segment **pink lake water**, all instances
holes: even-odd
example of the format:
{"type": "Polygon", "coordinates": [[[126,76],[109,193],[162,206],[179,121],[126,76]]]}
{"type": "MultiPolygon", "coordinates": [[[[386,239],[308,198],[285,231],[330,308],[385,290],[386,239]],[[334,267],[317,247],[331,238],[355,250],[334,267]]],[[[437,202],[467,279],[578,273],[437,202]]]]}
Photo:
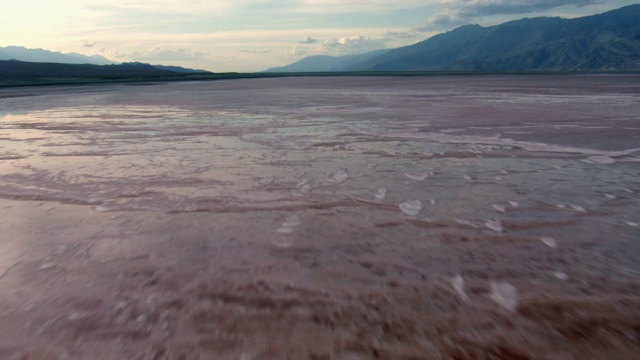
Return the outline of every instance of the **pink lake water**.
{"type": "Polygon", "coordinates": [[[640,350],[640,75],[481,75],[406,77],[312,77],[153,84],[0,89],[0,359],[469,359],[492,358],[537,359],[632,359],[640,350]]]}

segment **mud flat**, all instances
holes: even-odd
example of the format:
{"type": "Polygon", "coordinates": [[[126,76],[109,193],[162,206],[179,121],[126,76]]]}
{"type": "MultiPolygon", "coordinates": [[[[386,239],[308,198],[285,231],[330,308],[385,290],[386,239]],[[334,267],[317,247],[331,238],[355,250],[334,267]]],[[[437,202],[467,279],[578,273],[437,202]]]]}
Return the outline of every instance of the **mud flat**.
{"type": "Polygon", "coordinates": [[[640,76],[505,76],[291,78],[160,84],[0,89],[0,359],[636,359],[640,347],[640,76]]]}

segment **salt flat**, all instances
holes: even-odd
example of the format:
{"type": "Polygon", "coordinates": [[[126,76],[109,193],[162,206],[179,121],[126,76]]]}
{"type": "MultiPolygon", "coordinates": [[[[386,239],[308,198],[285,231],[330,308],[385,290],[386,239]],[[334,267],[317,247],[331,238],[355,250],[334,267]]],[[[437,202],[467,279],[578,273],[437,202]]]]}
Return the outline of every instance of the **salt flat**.
{"type": "Polygon", "coordinates": [[[640,349],[640,200],[640,75],[451,75],[416,77],[311,77],[155,84],[0,89],[0,357],[48,359],[393,359],[484,358],[634,358],[640,349]]]}

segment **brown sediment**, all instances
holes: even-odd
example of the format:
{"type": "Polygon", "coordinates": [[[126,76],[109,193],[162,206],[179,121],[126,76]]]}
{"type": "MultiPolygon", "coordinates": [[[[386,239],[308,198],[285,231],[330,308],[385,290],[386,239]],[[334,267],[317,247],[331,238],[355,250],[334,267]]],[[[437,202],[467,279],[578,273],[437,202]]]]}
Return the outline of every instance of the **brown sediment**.
{"type": "Polygon", "coordinates": [[[538,220],[522,221],[518,221],[506,220],[502,221],[503,227],[507,230],[521,230],[539,228],[549,228],[565,226],[576,225],[578,221],[574,219],[566,219],[564,220],[552,220],[542,221],[538,220]]]}
{"type": "MultiPolygon", "coordinates": [[[[50,341],[58,345],[52,354],[69,354],[74,358],[96,356],[95,349],[121,344],[118,352],[104,352],[106,358],[143,356],[229,358],[250,354],[255,357],[343,358],[356,357],[391,359],[483,358],[570,359],[577,353],[588,357],[612,354],[626,358],[639,346],[638,281],[587,275],[574,270],[566,283],[547,275],[531,275],[530,279],[510,270],[508,264],[500,277],[508,276],[520,292],[516,311],[511,313],[490,301],[492,275],[486,266],[473,269],[473,262],[458,263],[453,267],[462,274],[469,301],[462,300],[448,282],[447,268],[461,250],[431,245],[425,249],[396,247],[384,234],[407,230],[407,221],[398,221],[371,233],[355,231],[361,237],[345,243],[312,230],[290,249],[274,249],[273,258],[258,256],[268,244],[260,244],[260,237],[252,236],[230,242],[221,241],[230,234],[241,234],[234,229],[221,231],[214,242],[206,241],[209,230],[223,226],[240,228],[246,215],[235,214],[240,223],[230,218],[207,225],[186,213],[179,216],[197,228],[176,227],[179,223],[168,214],[155,220],[141,215],[118,213],[117,222],[146,224],[139,232],[153,232],[119,244],[101,240],[99,249],[92,246],[97,240],[81,240],[86,229],[66,240],[54,236],[52,244],[29,250],[29,261],[12,265],[0,283],[6,287],[21,278],[40,285],[42,292],[30,289],[28,301],[36,305],[35,310],[6,311],[0,319],[7,327],[29,319],[28,331],[38,331],[27,349],[6,350],[11,354],[35,354],[50,341]],[[421,265],[400,262],[396,259],[420,254],[433,256],[421,265]],[[301,274],[276,270],[282,266],[303,270],[301,274]],[[581,281],[600,284],[585,293],[581,281]],[[162,240],[163,226],[174,233],[169,240],[162,240]],[[40,266],[42,254],[55,266],[40,266]],[[542,287],[529,283],[546,279],[542,287]],[[76,245],[54,250],[67,242],[76,245]],[[330,260],[334,254],[341,256],[341,261],[330,260]],[[351,265],[363,268],[362,274],[351,265]],[[33,273],[29,269],[44,268],[33,273]],[[315,241],[324,237],[325,243],[315,241]]],[[[532,241],[532,237],[482,234],[476,239],[502,246],[532,241]]],[[[498,247],[483,251],[502,253],[529,263],[544,252],[516,252],[498,247]]],[[[91,221],[98,229],[112,221],[107,213],[93,213],[91,221]]],[[[78,220],[82,206],[62,205],[60,210],[78,220]]],[[[31,208],[29,203],[14,203],[15,210],[31,208]]],[[[456,228],[464,245],[465,228],[456,228]]],[[[7,299],[23,296],[13,292],[7,299]]],[[[19,330],[14,336],[26,336],[19,330]]]]}

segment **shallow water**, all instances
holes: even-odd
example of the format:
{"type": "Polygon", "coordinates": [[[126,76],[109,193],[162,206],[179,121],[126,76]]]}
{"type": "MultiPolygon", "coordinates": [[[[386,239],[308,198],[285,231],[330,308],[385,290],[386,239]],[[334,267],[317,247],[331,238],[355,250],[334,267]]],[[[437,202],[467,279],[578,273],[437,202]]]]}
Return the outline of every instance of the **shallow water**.
{"type": "Polygon", "coordinates": [[[538,76],[475,76],[290,78],[159,84],[1,89],[0,94],[0,234],[0,292],[0,347],[0,354],[56,358],[231,358],[478,358],[482,356],[537,358],[541,351],[556,358],[624,358],[640,350],[639,273],[640,76],[538,76]]]}

